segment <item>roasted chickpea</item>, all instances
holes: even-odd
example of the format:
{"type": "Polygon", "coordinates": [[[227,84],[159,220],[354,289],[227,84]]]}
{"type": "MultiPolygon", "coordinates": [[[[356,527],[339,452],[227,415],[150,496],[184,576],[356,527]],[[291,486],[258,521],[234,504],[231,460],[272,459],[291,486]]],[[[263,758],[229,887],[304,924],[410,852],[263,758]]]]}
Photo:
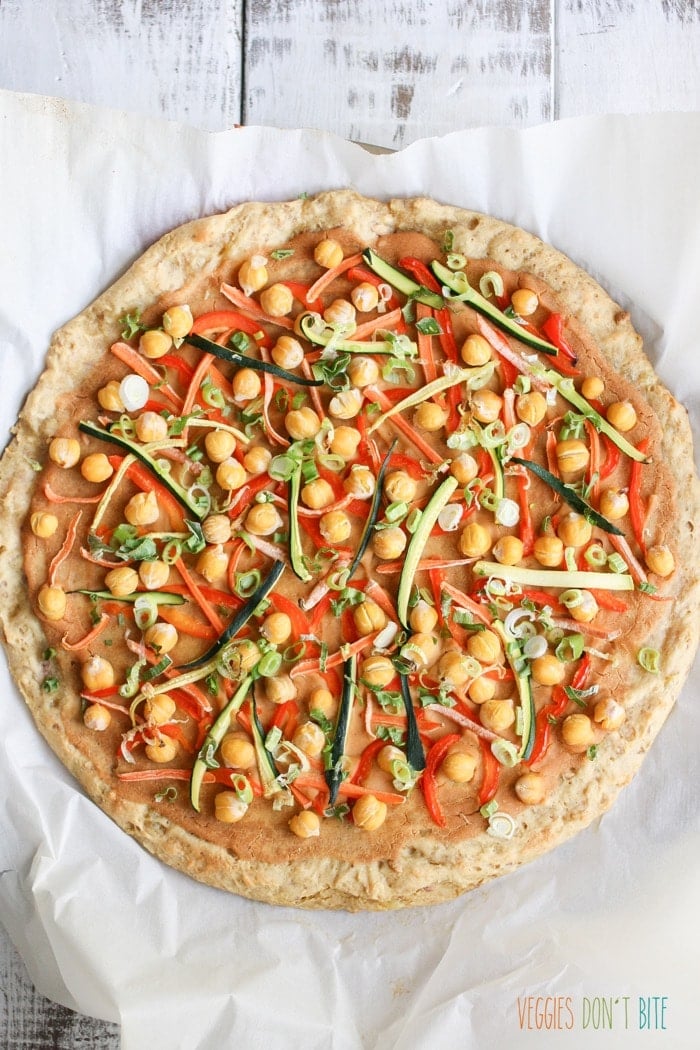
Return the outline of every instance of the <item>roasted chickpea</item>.
{"type": "Polygon", "coordinates": [[[354,325],[356,314],[355,308],[351,302],[341,298],[336,298],[323,312],[323,318],[329,324],[354,325]]]}
{"type": "Polygon", "coordinates": [[[539,300],[537,295],[534,291],[524,288],[519,288],[511,295],[511,305],[515,313],[521,317],[528,317],[535,313],[539,306],[539,300]]]}
{"type": "Polygon", "coordinates": [[[155,695],[144,702],[143,713],[148,723],[160,725],[167,723],[174,717],[176,710],[176,703],[169,694],[164,692],[155,695]]]}
{"type": "Polygon", "coordinates": [[[478,474],[478,465],[476,460],[470,453],[464,452],[451,461],[450,472],[457,480],[460,485],[468,485],[478,474]]]}
{"type": "Polygon", "coordinates": [[[210,583],[215,583],[223,581],[226,577],[229,561],[229,557],[222,545],[216,545],[202,551],[198,558],[196,565],[197,572],[206,580],[210,583]]]}
{"type": "Polygon", "coordinates": [[[572,438],[558,441],[556,445],[556,457],[559,470],[562,474],[576,474],[586,469],[590,458],[589,449],[582,440],[572,438]]]}
{"type": "Polygon", "coordinates": [[[372,284],[368,282],[362,282],[353,288],[350,298],[357,311],[362,312],[370,312],[377,308],[379,297],[378,289],[372,284]]]}
{"type": "Polygon", "coordinates": [[[500,639],[495,632],[487,628],[487,629],[470,634],[466,644],[467,653],[482,664],[489,665],[500,662],[502,655],[500,639]]]}
{"type": "Polygon", "coordinates": [[[105,386],[99,389],[97,396],[100,406],[107,411],[114,412],[122,412],[126,409],[120,395],[120,382],[116,380],[112,380],[105,386]]]}
{"type": "Polygon", "coordinates": [[[506,535],[499,538],[493,548],[493,557],[500,563],[506,565],[515,565],[523,558],[524,546],[522,541],[517,537],[510,535],[506,535]]]}
{"type": "Polygon", "coordinates": [[[371,687],[380,688],[386,687],[396,676],[396,671],[390,659],[378,654],[367,657],[362,663],[360,673],[361,680],[371,687]]]}
{"type": "Polygon", "coordinates": [[[590,591],[584,590],[581,593],[581,600],[576,604],[568,607],[568,611],[571,618],[578,622],[584,623],[588,623],[592,621],[598,613],[599,609],[598,603],[593,595],[590,591]]]}
{"type": "Polygon", "coordinates": [[[343,542],[351,536],[352,526],[349,516],[342,510],[335,510],[323,515],[320,519],[319,524],[319,530],[323,538],[328,544],[332,545],[343,542]]]}
{"type": "Polygon", "coordinates": [[[472,675],[471,661],[463,653],[456,650],[449,650],[443,654],[438,662],[438,675],[440,679],[458,688],[465,685],[472,675]]]}
{"type": "Polygon", "coordinates": [[[71,438],[55,438],[50,442],[49,449],[49,457],[55,464],[64,469],[69,469],[77,464],[80,458],[80,445],[77,439],[71,438]]]}
{"type": "MultiPolygon", "coordinates": [[[[140,441],[146,443],[166,440],[168,433],[168,424],[164,417],[154,411],[148,410],[140,414],[136,420],[135,425],[136,435],[140,441]]],[[[86,456],[86,461],[91,458],[86,456]]]]}
{"type": "Polygon", "coordinates": [[[416,425],[429,432],[436,432],[445,426],[448,418],[448,411],[433,401],[428,400],[421,403],[416,409],[414,417],[414,421],[416,425]]]}
{"type": "Polygon", "coordinates": [[[234,376],[232,381],[232,385],[234,401],[239,404],[245,402],[250,401],[258,397],[262,387],[261,380],[258,373],[252,369],[244,367],[238,370],[234,376]]]}
{"type": "Polygon", "coordinates": [[[288,825],[293,834],[302,839],[320,836],[320,818],[314,811],[310,810],[302,810],[296,814],[289,820],[288,825]]]}
{"type": "Polygon", "coordinates": [[[572,511],[560,518],[557,528],[557,535],[566,547],[582,547],[590,541],[592,534],[592,525],[582,514],[572,511]]]}
{"type": "Polygon", "coordinates": [[[386,477],[384,484],[384,491],[389,501],[410,503],[415,498],[417,490],[417,483],[406,471],[400,470],[390,472],[386,477]]]}
{"type": "Polygon", "coordinates": [[[448,753],[441,766],[441,770],[448,779],[455,783],[466,783],[472,780],[476,771],[477,763],[476,757],[470,752],[456,750],[448,753]]]}
{"type": "Polygon", "coordinates": [[[476,334],[471,334],[467,338],[462,346],[460,351],[463,362],[470,367],[477,367],[485,364],[491,359],[492,353],[491,347],[487,341],[483,336],[476,334]]]}
{"type": "Polygon", "coordinates": [[[234,436],[230,432],[223,430],[212,430],[206,435],[204,444],[207,455],[212,462],[219,464],[229,459],[236,447],[236,441],[234,436]]]}
{"type": "Polygon", "coordinates": [[[263,446],[251,446],[245,454],[243,458],[243,465],[246,471],[252,475],[259,475],[265,473],[269,466],[272,456],[271,452],[263,446]]]}
{"type": "Polygon", "coordinates": [[[475,704],[481,704],[494,697],[496,689],[495,682],[483,675],[481,675],[473,681],[468,690],[468,696],[475,704]]]}
{"type": "Polygon", "coordinates": [[[373,549],[376,556],[383,560],[392,560],[397,559],[401,556],[407,545],[407,537],[401,528],[397,526],[393,526],[388,528],[377,531],[374,536],[373,541],[373,549]]]}
{"type": "Polygon", "coordinates": [[[379,605],[370,599],[365,599],[365,601],[353,608],[353,619],[358,633],[362,636],[367,636],[386,627],[387,620],[386,615],[379,605]]]}
{"type": "Polygon", "coordinates": [[[373,831],[377,829],[384,823],[387,813],[387,805],[379,800],[371,793],[360,797],[355,803],[352,810],[353,821],[356,826],[366,831],[373,831]]]}
{"type": "Polygon", "coordinates": [[[147,745],[145,749],[146,757],[151,761],[160,764],[168,763],[176,757],[179,749],[177,741],[167,736],[162,736],[157,741],[147,745]]]}
{"type": "Polygon", "coordinates": [[[192,328],[193,322],[193,317],[191,309],[188,305],[185,304],[172,307],[163,315],[162,322],[164,331],[174,339],[181,339],[188,335],[192,328]]]}
{"type": "Polygon", "coordinates": [[[245,530],[254,535],[263,536],[271,535],[280,529],[283,523],[282,519],[274,504],[268,502],[253,505],[246,515],[245,530]]]}
{"type": "Polygon", "coordinates": [[[584,751],[596,741],[590,718],[582,713],[572,713],[565,718],[561,728],[562,738],[567,747],[575,751],[584,751]]]}
{"type": "Polygon", "coordinates": [[[606,411],[606,417],[609,423],[619,431],[624,433],[633,429],[637,422],[637,414],[635,409],[630,401],[618,401],[610,404],[606,411]]]}
{"type": "Polygon", "coordinates": [[[254,292],[263,288],[267,282],[268,278],[268,272],[266,266],[267,259],[260,255],[255,255],[251,258],[243,262],[238,271],[238,282],[244,293],[249,296],[254,292]]]}
{"type": "Polygon", "coordinates": [[[95,692],[113,687],[115,680],[115,673],[111,662],[101,656],[93,655],[82,665],[81,675],[84,686],[88,692],[95,692]]]}
{"type": "Polygon", "coordinates": [[[459,545],[462,556],[470,558],[478,558],[487,553],[491,545],[491,535],[488,529],[476,522],[471,522],[464,527],[460,535],[459,545]]]}
{"type": "Polygon", "coordinates": [[[281,704],[296,698],[297,694],[297,688],[293,679],[287,674],[279,674],[272,678],[266,678],[264,681],[265,697],[271,702],[277,704],[281,704]]]}
{"type": "Polygon", "coordinates": [[[344,490],[359,499],[369,499],[374,493],[376,481],[373,473],[368,467],[358,464],[356,464],[351,467],[350,473],[343,483],[344,490]]]}
{"type": "Polygon", "coordinates": [[[173,336],[166,332],[158,329],[154,329],[143,332],[139,340],[139,349],[144,356],[150,359],[158,359],[166,355],[171,349],[173,345],[173,336]]]}
{"type": "Polygon", "coordinates": [[[30,524],[33,534],[39,538],[46,539],[54,535],[58,527],[58,518],[54,514],[47,512],[36,512],[31,515],[30,524]]]}
{"type": "Polygon", "coordinates": [[[214,514],[207,517],[202,523],[202,532],[207,543],[212,544],[224,544],[230,540],[232,532],[230,518],[224,514],[214,514]]]}
{"type": "Polygon", "coordinates": [[[315,437],[321,429],[321,420],[315,411],[310,406],[306,406],[299,409],[294,409],[287,413],[285,417],[285,426],[290,436],[294,440],[302,440],[315,437]]]}
{"type": "Polygon", "coordinates": [[[279,337],[271,351],[271,355],[274,362],[281,368],[289,370],[299,367],[304,359],[304,350],[300,342],[292,336],[284,335],[279,337]]]}
{"type": "Polygon", "coordinates": [[[438,639],[434,634],[418,632],[409,637],[401,650],[401,656],[410,661],[418,671],[432,666],[438,659],[440,652],[440,644],[438,639]]]}
{"type": "Polygon", "coordinates": [[[243,819],[249,807],[234,791],[223,790],[217,793],[214,800],[215,816],[220,822],[229,823],[235,823],[243,819]]]}
{"type": "Polygon", "coordinates": [[[317,478],[303,486],[301,493],[301,499],[304,505],[312,509],[321,509],[329,506],[335,502],[335,494],[329,482],[322,478],[317,478]]]}
{"type": "Polygon", "coordinates": [[[601,493],[600,502],[600,513],[610,521],[615,521],[624,517],[629,512],[629,500],[626,493],[614,488],[608,488],[601,493]]]}
{"type": "Polygon", "coordinates": [[[104,481],[111,477],[114,472],[113,468],[109,461],[108,457],[102,453],[94,453],[85,457],[80,466],[80,471],[84,479],[90,482],[99,483],[104,481]]]}
{"type": "Polygon", "coordinates": [[[537,683],[543,685],[551,686],[559,684],[563,681],[566,673],[565,665],[553,654],[547,653],[532,660],[531,665],[531,672],[533,680],[537,683]]]}
{"type": "Polygon", "coordinates": [[[484,702],[480,708],[480,718],[484,727],[497,734],[501,734],[510,728],[515,723],[515,714],[513,701],[509,699],[492,699],[484,702]]]}
{"type": "Polygon", "coordinates": [[[330,444],[330,450],[334,455],[338,455],[347,460],[355,456],[361,437],[360,432],[354,428],[349,426],[341,425],[335,428],[330,444]]]}
{"type": "Polygon", "coordinates": [[[342,247],[338,241],[332,238],[325,238],[316,244],[314,251],[314,260],[320,266],[326,269],[332,269],[339,265],[343,259],[343,251],[342,247]]]}
{"type": "Polygon", "coordinates": [[[545,397],[538,391],[530,391],[515,398],[515,411],[518,418],[523,422],[530,426],[536,426],[545,418],[547,411],[547,403],[545,397]]]}
{"type": "Polygon", "coordinates": [[[256,757],[254,745],[244,733],[234,731],[226,734],[221,742],[220,751],[221,757],[225,765],[230,768],[247,769],[256,765],[256,757]]]}
{"type": "Polygon", "coordinates": [[[602,379],[597,376],[591,376],[584,379],[581,386],[581,392],[586,399],[590,400],[599,398],[605,389],[605,385],[602,379]]]}
{"type": "Polygon", "coordinates": [[[83,720],[84,724],[88,729],[99,732],[104,731],[108,728],[111,722],[111,714],[110,710],[97,702],[86,707],[83,716],[83,720]]]}
{"type": "Polygon", "coordinates": [[[617,729],[622,725],[626,718],[626,713],[624,707],[612,698],[608,697],[598,701],[595,706],[593,715],[593,719],[604,731],[613,731],[617,729]]]}
{"type": "Polygon", "coordinates": [[[514,785],[514,791],[519,800],[526,805],[539,805],[544,801],[546,794],[546,785],[545,780],[542,774],[535,772],[528,772],[521,775],[516,781],[514,785]]]}
{"type": "Polygon", "coordinates": [[[161,560],[155,560],[150,562],[142,562],[139,564],[138,575],[143,586],[148,590],[157,590],[163,587],[167,583],[170,573],[170,568],[166,563],[161,560]]]}
{"type": "Polygon", "coordinates": [[[319,756],[322,752],[326,742],[325,735],[319,726],[310,720],[299,725],[294,734],[292,740],[293,744],[310,757],[314,758],[319,756]]]}
{"type": "Polygon", "coordinates": [[[361,389],[374,383],[379,379],[379,369],[377,364],[371,357],[355,356],[348,366],[347,372],[350,379],[354,386],[361,389]]]}
{"type": "Polygon", "coordinates": [[[175,648],[179,639],[177,630],[173,625],[163,622],[157,622],[146,630],[144,634],[144,643],[159,654],[167,654],[175,648]]]}
{"type": "Polygon", "coordinates": [[[261,293],[260,298],[260,304],[264,312],[273,317],[280,317],[288,315],[291,311],[293,307],[293,294],[287,286],[281,283],[275,283],[261,293]]]}
{"type": "Polygon", "coordinates": [[[657,575],[665,578],[671,575],[675,569],[675,560],[673,554],[668,546],[664,545],[656,545],[651,547],[647,550],[645,558],[648,569],[657,575]]]}
{"type": "Polygon", "coordinates": [[[235,458],[231,457],[219,463],[215,476],[217,482],[222,489],[232,491],[240,488],[247,482],[247,476],[244,467],[235,458]]]}
{"type": "Polygon", "coordinates": [[[109,571],[106,575],[104,581],[107,588],[113,596],[120,597],[131,594],[137,589],[139,580],[138,574],[133,568],[126,566],[120,566],[109,571]]]}
{"type": "Polygon", "coordinates": [[[495,392],[486,387],[473,392],[471,396],[471,401],[472,415],[480,422],[488,424],[496,421],[499,417],[502,409],[503,399],[495,392]]]}
{"type": "Polygon", "coordinates": [[[329,410],[332,415],[339,419],[353,419],[358,415],[362,407],[363,401],[363,396],[361,390],[355,387],[349,389],[340,391],[331,400],[329,406],[329,410]]]}
{"type": "Polygon", "coordinates": [[[124,515],[128,523],[136,526],[154,524],[158,519],[160,510],[155,492],[152,490],[148,492],[139,492],[128,501],[124,509],[124,515]]]}
{"type": "Polygon", "coordinates": [[[564,555],[564,544],[561,539],[556,536],[550,535],[544,535],[537,538],[534,543],[533,552],[535,558],[542,566],[554,568],[560,565],[564,555]]]}
{"type": "Polygon", "coordinates": [[[393,764],[396,762],[406,762],[406,757],[403,751],[394,745],[387,745],[379,751],[377,758],[377,766],[384,772],[393,776],[393,764]]]}
{"type": "Polygon", "coordinates": [[[411,630],[419,634],[430,634],[436,626],[438,619],[438,614],[435,608],[421,598],[410,611],[409,616],[409,625],[411,630]]]}
{"type": "Polygon", "coordinates": [[[313,690],[308,697],[308,708],[310,712],[316,711],[320,711],[325,717],[330,718],[334,714],[336,707],[336,702],[332,694],[327,688],[320,687],[313,690]]]}
{"type": "Polygon", "coordinates": [[[273,645],[281,645],[288,641],[292,633],[292,621],[288,614],[281,612],[273,612],[266,616],[260,628],[260,632],[263,637],[273,645]]]}

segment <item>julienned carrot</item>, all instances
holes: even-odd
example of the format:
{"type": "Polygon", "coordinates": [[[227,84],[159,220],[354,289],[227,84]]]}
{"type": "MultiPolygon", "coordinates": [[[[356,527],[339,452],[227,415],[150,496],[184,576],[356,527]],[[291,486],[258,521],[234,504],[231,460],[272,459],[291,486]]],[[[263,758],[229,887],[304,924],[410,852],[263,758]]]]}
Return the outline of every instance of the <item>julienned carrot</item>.
{"type": "Polygon", "coordinates": [[[432,745],[427,756],[426,767],[420,782],[427,808],[433,822],[440,827],[446,827],[446,820],[439,803],[437,792],[437,783],[436,776],[439,768],[450,748],[461,740],[461,734],[456,733],[447,735],[432,745]]]}
{"type": "MultiPolygon", "coordinates": [[[[379,314],[377,317],[358,326],[352,336],[352,341],[361,341],[365,340],[376,331],[387,330],[393,330],[403,319],[402,311],[397,309],[385,314],[379,314]]],[[[367,347],[367,353],[372,354],[372,343],[368,340],[367,347]]]]}
{"type": "Polygon", "coordinates": [[[628,542],[625,537],[610,534],[609,537],[611,543],[628,564],[629,571],[633,578],[635,583],[647,583],[647,574],[634,554],[628,542]]]}
{"type": "Polygon", "coordinates": [[[43,491],[48,501],[55,504],[66,504],[71,503],[88,505],[93,504],[97,504],[102,498],[103,492],[94,496],[88,497],[68,496],[59,494],[55,492],[48,482],[46,482],[43,491]]]}
{"type": "Polygon", "coordinates": [[[201,587],[193,578],[180,556],[175,562],[175,566],[184,583],[206,617],[220,635],[224,629],[224,623],[219,615],[204,594],[201,587]]]}
{"type": "Polygon", "coordinates": [[[115,342],[110,348],[111,353],[149,383],[149,386],[157,386],[160,394],[164,397],[180,412],[182,404],[182,399],[170,385],[163,382],[162,376],[133,348],[125,342],[115,342]]]}
{"type": "Polygon", "coordinates": [[[271,421],[269,413],[270,406],[275,393],[275,387],[273,376],[266,371],[263,375],[263,418],[266,435],[270,440],[284,447],[288,447],[290,443],[289,440],[279,433],[275,428],[271,421]]]}
{"type": "Polygon", "coordinates": [[[261,328],[258,323],[238,312],[222,310],[224,311],[215,311],[201,315],[196,318],[192,328],[192,334],[201,334],[208,331],[221,331],[235,329],[254,337],[257,345],[271,345],[271,340],[261,328]]]}
{"type": "MultiPolygon", "coordinates": [[[[433,337],[417,328],[416,333],[418,348],[418,354],[423,371],[426,383],[432,382],[439,377],[433,354],[433,337]]],[[[428,319],[433,317],[433,312],[430,307],[418,301],[416,305],[416,316],[417,322],[428,319]]]]}
{"type": "MultiPolygon", "coordinates": [[[[362,637],[332,654],[328,656],[325,661],[326,669],[337,667],[352,656],[359,653],[373,644],[379,631],[368,636],[362,637]]],[[[293,678],[305,674],[320,672],[320,659],[309,659],[300,661],[291,670],[289,675],[293,678]]]]}
{"type": "MultiPolygon", "coordinates": [[[[447,569],[471,564],[474,560],[473,558],[460,558],[448,560],[437,558],[426,558],[419,561],[416,571],[428,571],[432,569],[447,569]]],[[[392,574],[402,571],[404,561],[388,561],[377,565],[375,571],[380,574],[392,574]]]]}
{"type": "MultiPolygon", "coordinates": [[[[325,409],[318,390],[317,386],[313,386],[308,389],[314,409],[322,422],[326,417],[325,409]]],[[[311,366],[305,357],[301,364],[302,373],[307,379],[311,380],[315,379],[311,366]]]]}
{"type": "Polygon", "coordinates": [[[452,599],[453,603],[466,610],[478,621],[488,626],[492,623],[493,617],[486,607],[482,606],[466,594],[457,588],[443,581],[441,587],[442,592],[446,594],[452,599]]]}
{"type": "Polygon", "coordinates": [[[215,359],[214,355],[204,352],[194,371],[182,405],[182,414],[186,416],[191,412],[201,385],[215,359]]]}
{"type": "MultiPolygon", "coordinates": [[[[644,529],[647,513],[641,494],[642,470],[643,464],[635,460],[631,466],[629,489],[629,503],[630,519],[635,539],[643,554],[646,554],[646,543],[644,535],[644,529]]],[[[645,438],[637,446],[638,451],[646,453],[650,442],[645,438]]]]}
{"type": "Polygon", "coordinates": [[[480,737],[479,742],[481,751],[483,768],[482,781],[478,797],[479,806],[482,806],[491,801],[497,792],[500,773],[500,765],[497,759],[492,753],[490,742],[480,737]]]}
{"type": "MultiPolygon", "coordinates": [[[[349,780],[345,780],[340,783],[338,794],[350,798],[358,798],[370,793],[388,805],[399,805],[405,802],[405,796],[397,793],[383,791],[365,787],[349,780]]],[[[302,773],[293,781],[301,788],[312,788],[323,790],[327,787],[324,777],[320,774],[312,773],[302,773]]]]}
{"type": "Polygon", "coordinates": [[[386,741],[382,739],[375,739],[367,745],[361,755],[358,763],[350,779],[352,783],[361,784],[370,773],[374,760],[378,754],[386,745],[386,741]]]}
{"type": "Polygon", "coordinates": [[[307,294],[307,299],[312,300],[317,299],[334,280],[339,276],[357,266],[363,261],[361,253],[344,258],[338,265],[327,270],[309,287],[307,294]]]}
{"type": "Polygon", "coordinates": [[[369,579],[362,584],[357,584],[358,588],[364,590],[365,594],[369,597],[383,610],[390,620],[396,622],[398,618],[396,607],[394,602],[388,593],[379,584],[376,580],[369,579]]]}
{"type": "MultiPolygon", "coordinates": [[[[422,454],[426,459],[436,464],[443,464],[443,458],[401,415],[395,415],[386,420],[389,424],[402,431],[404,435],[422,454]]],[[[379,389],[372,387],[365,387],[364,393],[368,400],[380,405],[383,411],[389,410],[392,406],[391,402],[379,389]]]]}
{"type": "Polygon", "coordinates": [[[49,585],[53,587],[59,568],[69,555],[75,542],[78,525],[82,516],[82,511],[78,511],[71,521],[67,530],[65,539],[61,547],[52,560],[49,567],[47,576],[49,585]]]}
{"type": "Polygon", "coordinates": [[[283,613],[289,616],[292,626],[292,640],[297,642],[302,635],[307,635],[312,633],[310,623],[307,617],[295,601],[280,593],[273,591],[268,595],[268,600],[277,612],[283,613]]]}
{"type": "Polygon", "coordinates": [[[266,313],[255,300],[247,296],[239,288],[223,283],[220,288],[221,293],[230,301],[246,316],[255,321],[282,327],[289,330],[293,330],[293,321],[286,317],[274,317],[266,313]]]}
{"type": "Polygon", "coordinates": [[[68,636],[64,635],[61,641],[62,648],[72,652],[80,651],[91,645],[107,626],[111,618],[109,614],[102,612],[100,619],[96,625],[83,637],[74,643],[68,643],[66,640],[68,636]]]}

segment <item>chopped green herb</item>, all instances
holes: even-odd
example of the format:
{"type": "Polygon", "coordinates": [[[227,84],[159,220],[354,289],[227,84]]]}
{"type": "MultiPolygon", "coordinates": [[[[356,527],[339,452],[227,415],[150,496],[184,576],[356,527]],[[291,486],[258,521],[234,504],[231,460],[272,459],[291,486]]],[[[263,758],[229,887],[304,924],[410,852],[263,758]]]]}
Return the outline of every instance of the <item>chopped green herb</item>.
{"type": "Polygon", "coordinates": [[[288,258],[294,255],[294,249],[275,249],[270,253],[270,257],[275,260],[280,260],[288,258]]]}
{"type": "Polygon", "coordinates": [[[174,801],[177,799],[178,795],[177,789],[172,785],[171,785],[159,792],[154,797],[154,801],[158,803],[166,801],[174,801]]]}
{"type": "Polygon", "coordinates": [[[43,691],[49,694],[56,692],[59,687],[59,679],[54,676],[46,676],[42,682],[42,687],[43,691]]]}
{"type": "Polygon", "coordinates": [[[443,334],[443,330],[435,319],[431,317],[426,317],[416,322],[415,327],[422,335],[437,336],[443,334]]]}
{"type": "Polygon", "coordinates": [[[588,748],[586,753],[589,760],[593,760],[597,757],[598,747],[595,743],[588,748]]]}
{"type": "Polygon", "coordinates": [[[141,313],[138,309],[122,316],[118,321],[122,326],[121,337],[126,340],[133,338],[138,332],[147,330],[141,323],[141,313]]]}

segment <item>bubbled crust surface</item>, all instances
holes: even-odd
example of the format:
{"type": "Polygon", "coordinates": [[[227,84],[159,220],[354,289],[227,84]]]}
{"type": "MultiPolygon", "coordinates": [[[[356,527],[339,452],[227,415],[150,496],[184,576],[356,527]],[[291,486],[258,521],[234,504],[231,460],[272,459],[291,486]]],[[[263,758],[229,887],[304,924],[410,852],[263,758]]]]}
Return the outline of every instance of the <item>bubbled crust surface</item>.
{"type": "Polygon", "coordinates": [[[679,694],[697,649],[700,618],[700,541],[693,527],[700,507],[687,414],[656,377],[627,316],[585,272],[531,234],[490,217],[423,199],[377,202],[344,190],[282,204],[242,204],[223,214],[178,227],[152,246],[113,287],[53,336],[42,376],[27,400],[0,469],[0,616],[11,669],[39,728],[60,759],[103,810],[161,860],[205,883],[264,902],[313,908],[386,909],[446,901],[532,859],[581,830],[610,806],[621,788],[631,780],[679,694]],[[626,723],[621,732],[604,736],[595,762],[582,763],[573,774],[563,776],[544,804],[522,813],[513,839],[504,842],[482,833],[460,842],[445,842],[432,834],[410,837],[390,861],[347,863],[323,857],[322,840],[314,839],[289,862],[273,864],[238,859],[230,850],[201,840],[169,821],[154,807],[120,798],[98,745],[90,759],[77,751],[64,732],[54,696],[41,691],[44,632],[29,603],[23,571],[20,525],[27,512],[35,477],[30,461],[42,458],[47,442],[74,411],[70,393],[86,379],[106,347],[119,336],[119,317],[202,279],[229,262],[233,266],[256,249],[282,245],[301,232],[345,225],[369,246],[385,233],[403,230],[417,231],[439,240],[448,227],[454,232],[454,250],[476,258],[490,258],[503,266],[543,280],[556,292],[574,319],[585,325],[614,369],[637,385],[663,425],[663,453],[677,486],[677,514],[667,538],[677,552],[678,571],[674,579],[679,596],[668,616],[663,602],[649,643],[662,653],[662,674],[649,676],[637,668],[627,669],[626,723]]]}

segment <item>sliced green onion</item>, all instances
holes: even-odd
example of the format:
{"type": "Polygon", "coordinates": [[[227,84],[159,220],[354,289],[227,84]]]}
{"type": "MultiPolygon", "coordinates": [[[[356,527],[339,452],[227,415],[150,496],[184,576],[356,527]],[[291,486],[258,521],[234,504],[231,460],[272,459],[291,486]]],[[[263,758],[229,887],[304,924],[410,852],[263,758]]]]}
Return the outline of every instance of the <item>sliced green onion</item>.
{"type": "Polygon", "coordinates": [[[648,647],[643,647],[638,653],[637,657],[639,665],[647,672],[657,674],[660,670],[660,654],[658,650],[648,647]]]}
{"type": "Polygon", "coordinates": [[[590,565],[599,568],[601,568],[607,564],[607,554],[603,547],[599,544],[594,543],[585,550],[584,555],[584,560],[590,565]]]}
{"type": "Polygon", "coordinates": [[[582,634],[577,633],[564,636],[555,648],[555,656],[562,662],[571,662],[580,659],[583,653],[585,640],[582,634]]]}
{"type": "Polygon", "coordinates": [[[268,474],[273,480],[288,481],[291,477],[297,465],[296,458],[288,455],[280,455],[272,458],[268,468],[268,474]]]}
{"type": "Polygon", "coordinates": [[[578,589],[570,589],[560,594],[560,601],[568,609],[577,607],[583,604],[584,600],[584,594],[582,590],[578,589]]]}
{"type": "MultiPolygon", "coordinates": [[[[482,296],[489,298],[492,296],[501,297],[504,293],[504,283],[501,275],[496,271],[491,270],[483,274],[479,282],[479,290],[482,296]]],[[[450,265],[448,260],[447,265],[450,265]]],[[[462,266],[457,269],[462,269],[462,266]]]]}
{"type": "Polygon", "coordinates": [[[446,259],[446,264],[451,270],[456,271],[463,270],[467,263],[467,259],[463,254],[457,253],[449,253],[446,259]]]}
{"type": "Polygon", "coordinates": [[[163,547],[161,555],[162,560],[167,564],[170,565],[174,564],[181,556],[182,552],[182,543],[178,540],[171,540],[163,547]]]}
{"type": "Polygon", "coordinates": [[[253,802],[253,790],[246,776],[239,773],[231,774],[231,782],[233,789],[240,800],[244,803],[248,805],[253,802]]]}
{"type": "Polygon", "coordinates": [[[202,398],[207,405],[218,409],[222,409],[226,403],[224,395],[220,388],[214,385],[210,379],[205,379],[201,385],[201,392],[202,398]]]}
{"type": "Polygon", "coordinates": [[[285,663],[293,664],[298,662],[304,657],[307,647],[305,641],[300,640],[287,647],[282,653],[282,658],[285,663]]]}
{"type": "Polygon", "coordinates": [[[517,395],[525,394],[531,391],[531,380],[529,376],[519,373],[513,384],[513,389],[516,394],[517,395]]]}
{"type": "Polygon", "coordinates": [[[134,616],[137,627],[143,631],[154,625],[158,617],[158,605],[156,600],[152,594],[139,594],[134,603],[134,616]]]}
{"type": "Polygon", "coordinates": [[[564,549],[565,565],[568,572],[576,572],[578,568],[576,557],[576,551],[574,547],[568,546],[564,549]]]}
{"type": "Polygon", "coordinates": [[[499,805],[497,801],[494,799],[489,802],[483,805],[480,809],[480,814],[486,819],[492,816],[498,809],[499,805]]]}
{"type": "Polygon", "coordinates": [[[628,567],[623,557],[619,553],[615,552],[607,556],[607,563],[610,570],[615,573],[623,573],[627,571],[628,567]]]}
{"type": "Polygon", "coordinates": [[[409,533],[413,534],[418,527],[422,516],[422,511],[417,508],[413,508],[406,519],[406,527],[409,533]]]}
{"type": "Polygon", "coordinates": [[[260,584],[261,580],[261,574],[259,570],[255,569],[244,572],[236,572],[234,580],[234,592],[243,598],[248,598],[253,594],[260,584]]]}

